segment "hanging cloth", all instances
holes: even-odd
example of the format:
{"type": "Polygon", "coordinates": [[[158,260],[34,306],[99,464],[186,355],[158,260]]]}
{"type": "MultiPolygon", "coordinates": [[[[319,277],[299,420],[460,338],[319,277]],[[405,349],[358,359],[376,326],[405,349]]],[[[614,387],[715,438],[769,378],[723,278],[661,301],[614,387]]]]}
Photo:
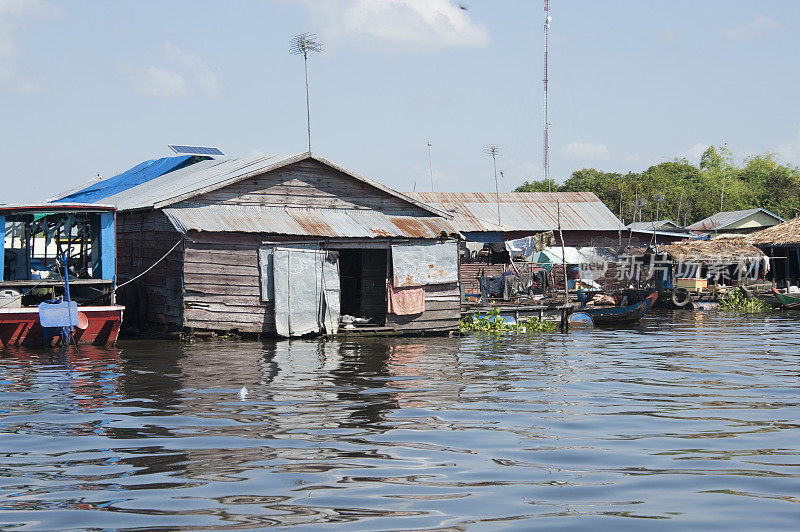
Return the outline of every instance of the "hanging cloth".
{"type": "Polygon", "coordinates": [[[390,280],[387,283],[388,305],[388,313],[398,315],[407,315],[420,314],[425,311],[425,292],[423,287],[402,288],[395,288],[390,280]]]}

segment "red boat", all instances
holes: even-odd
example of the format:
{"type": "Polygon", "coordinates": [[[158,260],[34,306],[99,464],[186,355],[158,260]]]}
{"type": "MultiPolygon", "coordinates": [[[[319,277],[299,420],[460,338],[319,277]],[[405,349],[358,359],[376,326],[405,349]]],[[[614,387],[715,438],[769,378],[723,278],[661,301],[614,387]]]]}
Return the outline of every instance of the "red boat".
{"type": "MultiPolygon", "coordinates": [[[[79,307],[79,312],[86,317],[86,328],[75,327],[73,334],[76,343],[88,343],[99,346],[112,346],[118,337],[124,307],[113,305],[107,306],[95,306],[79,307]]],[[[44,345],[44,331],[39,322],[39,311],[38,307],[24,308],[0,309],[0,340],[3,346],[16,345],[22,345],[34,347],[44,345]]],[[[57,334],[50,340],[50,345],[58,344],[61,338],[57,334]]]]}
{"type": "Polygon", "coordinates": [[[59,332],[41,325],[39,303],[69,299],[77,303],[78,319],[72,333],[76,342],[105,346],[112,346],[118,337],[124,308],[115,304],[116,253],[115,218],[115,207],[66,203],[37,205],[0,205],[0,225],[5,227],[4,253],[0,257],[0,341],[3,346],[18,345],[35,346],[56,345],[61,341],[59,332]]]}

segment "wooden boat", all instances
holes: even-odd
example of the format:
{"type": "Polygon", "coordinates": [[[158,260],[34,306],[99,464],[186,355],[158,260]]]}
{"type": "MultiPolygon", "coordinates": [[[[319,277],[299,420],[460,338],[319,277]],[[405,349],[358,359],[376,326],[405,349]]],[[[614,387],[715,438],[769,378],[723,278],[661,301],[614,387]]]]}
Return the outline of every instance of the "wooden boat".
{"type": "Polygon", "coordinates": [[[53,203],[38,205],[0,205],[0,225],[5,228],[4,252],[0,256],[0,340],[2,346],[23,345],[34,347],[59,344],[60,334],[51,327],[42,328],[39,304],[54,300],[75,301],[77,305],[79,324],[71,329],[75,342],[106,346],[113,345],[118,336],[122,320],[123,307],[115,304],[116,254],[115,207],[66,203],[53,203]],[[68,287],[63,276],[68,275],[68,287]]]}
{"type": "Polygon", "coordinates": [[[780,304],[782,308],[793,310],[800,310],[800,296],[785,294],[780,293],[775,287],[772,287],[772,292],[773,294],[780,304]]]}
{"type": "Polygon", "coordinates": [[[658,298],[658,292],[652,292],[647,298],[633,305],[618,307],[597,307],[593,308],[589,307],[579,309],[580,312],[587,314],[593,319],[595,325],[610,325],[637,322],[650,309],[658,298]]]}

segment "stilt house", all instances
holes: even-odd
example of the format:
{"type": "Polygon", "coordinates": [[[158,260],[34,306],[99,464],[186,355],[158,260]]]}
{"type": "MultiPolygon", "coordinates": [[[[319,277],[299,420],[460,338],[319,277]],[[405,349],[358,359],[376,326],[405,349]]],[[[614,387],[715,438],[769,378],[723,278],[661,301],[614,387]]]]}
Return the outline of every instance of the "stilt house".
{"type": "Polygon", "coordinates": [[[56,200],[81,202],[94,201],[117,207],[118,270],[120,283],[148,271],[125,289],[122,300],[131,319],[176,329],[194,329],[292,336],[320,332],[337,332],[341,315],[348,329],[360,325],[390,332],[446,332],[457,328],[460,316],[458,274],[458,233],[449,222],[451,215],[361,176],[310,152],[297,155],[245,158],[170,157],[146,162],[119,176],[95,183],[56,200]]]}

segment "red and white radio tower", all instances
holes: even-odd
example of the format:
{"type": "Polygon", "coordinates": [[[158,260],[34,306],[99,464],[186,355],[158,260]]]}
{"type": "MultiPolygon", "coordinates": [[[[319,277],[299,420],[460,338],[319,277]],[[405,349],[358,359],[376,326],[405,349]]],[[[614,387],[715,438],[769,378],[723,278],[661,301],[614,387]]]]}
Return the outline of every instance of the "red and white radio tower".
{"type": "Polygon", "coordinates": [[[549,150],[549,132],[548,109],[548,49],[549,45],[548,36],[551,20],[550,11],[550,0],[544,0],[544,9],[545,13],[544,28],[545,41],[544,58],[544,76],[543,80],[544,96],[544,123],[543,146],[543,165],[544,179],[549,181],[550,177],[549,150]]]}

